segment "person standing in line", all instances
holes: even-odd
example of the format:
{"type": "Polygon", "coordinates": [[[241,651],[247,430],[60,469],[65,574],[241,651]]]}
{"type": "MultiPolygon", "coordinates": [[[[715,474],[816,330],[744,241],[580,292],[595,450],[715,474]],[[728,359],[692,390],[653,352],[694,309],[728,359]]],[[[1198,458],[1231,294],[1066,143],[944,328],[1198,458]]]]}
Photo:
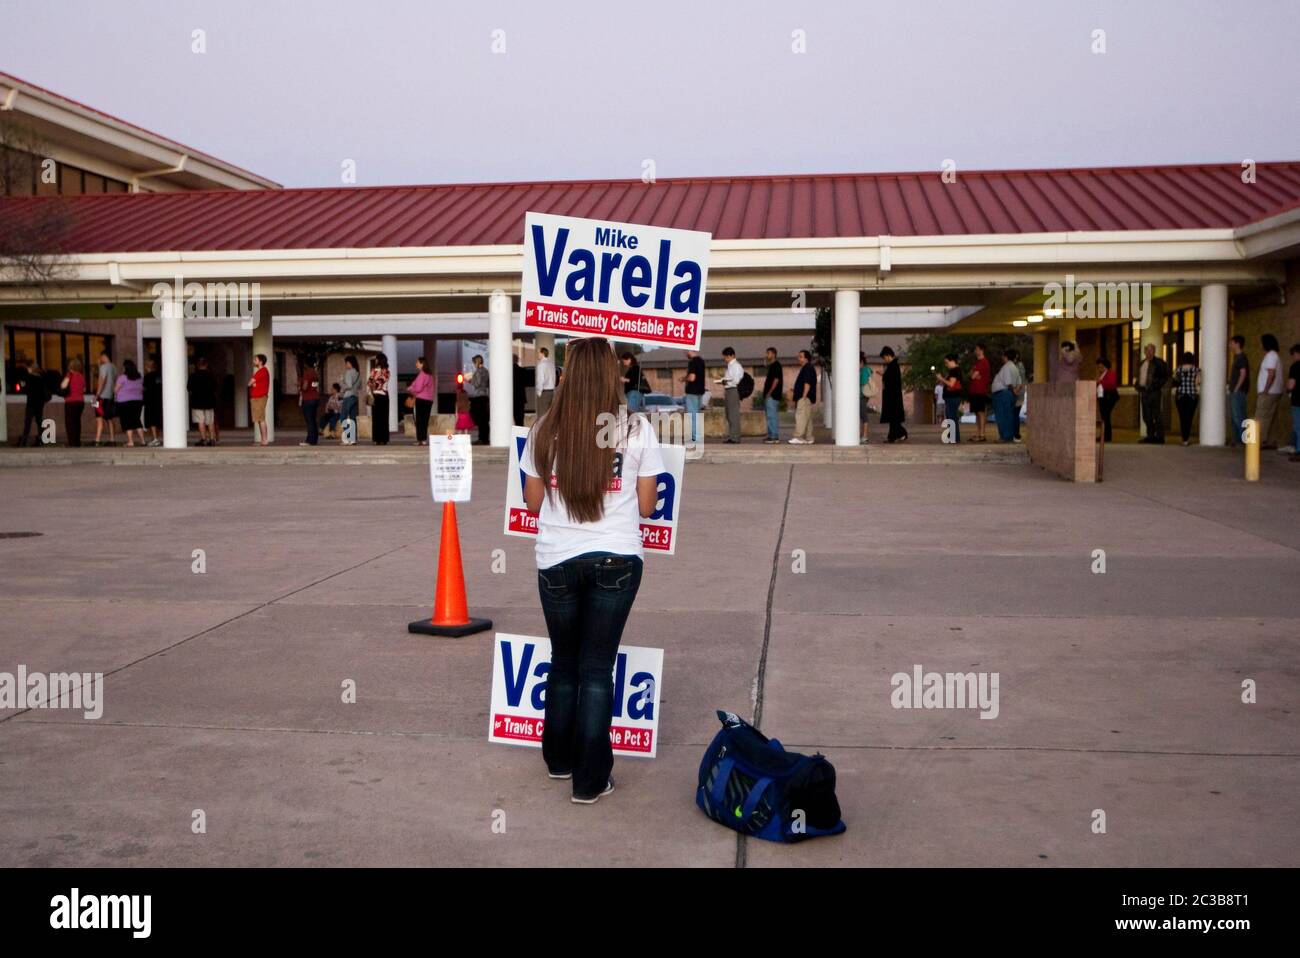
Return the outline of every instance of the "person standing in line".
{"type": "Polygon", "coordinates": [[[347,445],[356,443],[357,435],[357,421],[361,380],[358,361],[354,355],[347,355],[345,359],[345,368],[341,380],[340,398],[342,405],[342,419],[343,429],[341,443],[347,445]]]}
{"type": "Polygon", "coordinates": [[[490,445],[490,377],[481,355],[475,355],[472,360],[474,367],[467,392],[470,396],[470,415],[478,430],[477,445],[490,445]]]}
{"type": "Polygon", "coordinates": [[[254,372],[248,383],[249,393],[250,415],[254,432],[254,444],[269,445],[269,434],[267,424],[267,411],[270,389],[270,375],[265,354],[258,353],[253,358],[254,372]]]}
{"type": "Polygon", "coordinates": [[[1183,447],[1189,446],[1193,421],[1198,403],[1201,380],[1201,374],[1196,364],[1194,355],[1190,352],[1184,352],[1180,359],[1180,364],[1175,372],[1174,381],[1175,404],[1179,415],[1181,439],[1183,447]]]}
{"type": "Polygon", "coordinates": [[[794,435],[788,442],[792,444],[814,444],[813,419],[817,393],[817,377],[811,354],[808,350],[800,350],[797,356],[798,370],[791,396],[795,406],[795,424],[794,435]]]}
{"type": "Polygon", "coordinates": [[[514,426],[519,427],[524,425],[526,409],[526,401],[527,375],[520,363],[517,355],[512,355],[512,379],[513,387],[512,392],[513,416],[514,426]]]}
{"type": "Polygon", "coordinates": [[[558,392],[549,414],[534,422],[519,462],[525,477],[524,497],[529,510],[538,514],[536,548],[539,596],[552,646],[545,701],[542,754],[550,779],[571,780],[571,801],[589,805],[614,791],[612,747],[609,732],[614,693],[612,675],[622,635],[644,572],[640,520],[653,514],[658,500],[658,475],[665,469],[655,432],[642,414],[619,415],[625,400],[618,361],[604,338],[583,338],[568,345],[564,388],[558,392]],[[599,440],[610,417],[626,422],[616,444],[599,440]]]}
{"type": "Polygon", "coordinates": [[[1099,411],[1103,424],[1103,442],[1112,442],[1112,412],[1119,400],[1118,387],[1118,375],[1114,370],[1110,361],[1106,357],[1102,357],[1097,360],[1097,365],[1100,371],[1097,382],[1099,395],[1098,400],[1099,411]]]}
{"type": "Polygon", "coordinates": [[[199,433],[198,446],[215,446],[215,434],[212,429],[215,422],[215,410],[217,387],[215,376],[209,371],[207,357],[198,357],[195,370],[190,376],[187,383],[191,418],[199,433]]]}
{"type": "Polygon", "coordinates": [[[728,425],[728,438],[724,441],[728,444],[736,444],[740,442],[741,433],[739,387],[740,382],[744,375],[743,368],[736,358],[736,354],[733,348],[729,346],[721,351],[726,368],[723,376],[717,383],[724,386],[726,416],[728,425]]]}
{"type": "MultiPolygon", "coordinates": [[[[1027,370],[1021,359],[1018,349],[1010,348],[1006,352],[1011,358],[1015,365],[1019,374],[1020,384],[1016,392],[1014,415],[1013,423],[1014,427],[1014,437],[1015,441],[1021,441],[1021,416],[1027,392],[1027,370]]],[[[1077,382],[1078,370],[1076,365],[1075,375],[1077,382]]]]}
{"type": "Polygon", "coordinates": [[[65,398],[65,431],[68,446],[76,448],[81,446],[82,417],[84,412],[86,387],[82,361],[75,357],[69,362],[67,371],[59,387],[65,398]]]}
{"type": "Polygon", "coordinates": [[[976,418],[976,436],[968,437],[967,441],[978,442],[986,442],[986,425],[990,386],[992,375],[990,362],[987,358],[985,345],[981,342],[975,345],[975,361],[966,388],[966,392],[970,409],[976,418]]]}
{"type": "Polygon", "coordinates": [[[23,432],[16,445],[22,448],[28,444],[28,436],[35,425],[34,445],[41,446],[41,438],[44,407],[49,398],[47,385],[39,365],[33,361],[27,361],[24,366],[21,381],[21,391],[26,397],[23,432]]]}
{"type": "Polygon", "coordinates": [[[779,410],[783,392],[783,369],[778,359],[778,354],[776,348],[768,347],[765,352],[767,363],[764,387],[764,405],[767,434],[765,444],[779,444],[779,410]]]}
{"type": "Polygon", "coordinates": [[[331,392],[327,400],[323,422],[323,437],[328,438],[339,439],[341,434],[339,426],[342,414],[341,383],[334,383],[331,387],[331,392]]]}
{"type": "Polygon", "coordinates": [[[1261,338],[1261,345],[1265,352],[1260,365],[1257,382],[1256,417],[1258,428],[1257,434],[1263,450],[1277,450],[1279,445],[1274,435],[1283,424],[1279,414],[1284,382],[1282,374],[1278,340],[1271,334],[1264,334],[1261,338]]]}
{"type": "Polygon", "coordinates": [[[1231,446],[1239,446],[1243,440],[1243,423],[1247,415],[1247,406],[1249,391],[1249,361],[1245,351],[1246,339],[1241,335],[1234,335],[1229,341],[1229,347],[1232,358],[1228,383],[1230,416],[1232,424],[1232,432],[1227,443],[1231,446]]]}
{"type": "Polygon", "coordinates": [[[1005,443],[1016,442],[1013,419],[1016,415],[1015,400],[1017,391],[1021,384],[1020,374],[1010,350],[1006,350],[1003,355],[1002,363],[991,387],[991,398],[1000,442],[1005,443]]]}
{"type": "Polygon", "coordinates": [[[539,355],[534,374],[535,378],[536,415],[538,419],[548,411],[553,400],[556,383],[556,374],[554,361],[550,357],[550,353],[548,347],[540,347],[538,351],[539,355]]]}
{"type": "Polygon", "coordinates": [[[1073,383],[1079,380],[1081,361],[1081,356],[1074,342],[1068,340],[1061,343],[1055,381],[1073,383]]]}
{"type": "Polygon", "coordinates": [[[1288,462],[1300,462],[1300,342],[1291,346],[1289,351],[1291,362],[1288,373],[1287,388],[1290,394],[1290,398],[1292,430],[1291,447],[1288,462]]]}
{"type": "Polygon", "coordinates": [[[859,362],[859,415],[861,427],[860,444],[870,444],[870,429],[869,418],[871,410],[870,401],[866,394],[874,372],[868,363],[865,351],[860,351],[859,362]]]}
{"type": "Polygon", "coordinates": [[[320,393],[320,378],[312,358],[304,356],[300,370],[298,387],[299,401],[307,432],[305,441],[299,443],[300,446],[317,446],[319,441],[319,427],[318,412],[320,393]]]}
{"type": "Polygon", "coordinates": [[[1136,389],[1140,398],[1142,417],[1148,433],[1140,442],[1150,444],[1165,444],[1162,402],[1164,390],[1169,380],[1169,370],[1164,360],[1156,355],[1156,348],[1154,344],[1147,344],[1144,349],[1145,358],[1140,365],[1136,389]]]}
{"type": "Polygon", "coordinates": [[[703,398],[707,389],[705,363],[698,351],[687,350],[688,362],[687,371],[680,381],[684,383],[685,407],[687,416],[689,442],[698,442],[702,435],[701,413],[703,406],[703,398]]]}
{"type": "Polygon", "coordinates": [[[117,379],[114,396],[121,427],[127,440],[126,445],[134,448],[133,434],[138,433],[140,440],[139,445],[144,446],[144,431],[141,418],[144,404],[144,389],[143,378],[133,359],[124,359],[123,364],[123,372],[117,379]]]}
{"type": "Polygon", "coordinates": [[[149,447],[160,447],[162,443],[159,433],[162,423],[163,402],[161,376],[156,359],[151,356],[145,361],[144,384],[144,422],[150,432],[149,447]]]}
{"type": "Polygon", "coordinates": [[[885,346],[879,354],[885,365],[882,375],[881,423],[890,425],[886,441],[890,444],[908,440],[908,433],[903,424],[905,420],[905,413],[902,383],[901,368],[892,347],[885,346]]]}
{"type": "Polygon", "coordinates": [[[622,379],[628,413],[641,411],[644,407],[644,393],[641,388],[641,369],[634,354],[629,351],[622,353],[620,358],[623,368],[622,379]]]}
{"type": "Polygon", "coordinates": [[[390,441],[389,412],[389,400],[388,389],[390,377],[389,360],[383,352],[376,354],[368,379],[368,389],[373,402],[372,411],[372,443],[376,445],[387,445],[390,441]]]}
{"type": "Polygon", "coordinates": [[[961,414],[960,407],[964,393],[960,363],[955,353],[949,353],[944,358],[944,370],[935,372],[939,387],[942,391],[942,402],[943,418],[953,423],[952,443],[961,443],[960,428],[961,414]]]}
{"type": "Polygon", "coordinates": [[[418,446],[426,446],[428,438],[428,427],[434,400],[434,379],[429,371],[427,361],[424,355],[416,358],[417,373],[408,390],[412,405],[418,446]]]}
{"type": "Polygon", "coordinates": [[[98,379],[96,393],[96,434],[94,446],[103,446],[102,437],[105,421],[108,425],[109,437],[109,445],[116,445],[115,428],[116,411],[113,397],[117,375],[117,371],[107,352],[103,351],[99,356],[98,379]]]}

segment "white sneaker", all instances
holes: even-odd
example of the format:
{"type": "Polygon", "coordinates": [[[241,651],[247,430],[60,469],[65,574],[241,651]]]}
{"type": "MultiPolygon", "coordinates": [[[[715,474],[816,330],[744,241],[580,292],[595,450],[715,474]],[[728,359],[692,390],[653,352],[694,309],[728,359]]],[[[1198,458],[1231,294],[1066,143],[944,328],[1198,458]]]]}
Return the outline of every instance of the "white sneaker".
{"type": "Polygon", "coordinates": [[[1288,445],[1281,447],[1277,450],[1279,453],[1290,454],[1296,454],[1296,447],[1292,445],[1288,445]]]}
{"type": "Polygon", "coordinates": [[[806,441],[798,437],[794,437],[788,440],[788,444],[804,444],[806,441]]]}
{"type": "Polygon", "coordinates": [[[597,795],[589,798],[580,798],[576,796],[571,796],[571,802],[579,804],[594,804],[602,797],[611,793],[614,789],[614,782],[612,776],[608,781],[605,789],[597,795]]]}

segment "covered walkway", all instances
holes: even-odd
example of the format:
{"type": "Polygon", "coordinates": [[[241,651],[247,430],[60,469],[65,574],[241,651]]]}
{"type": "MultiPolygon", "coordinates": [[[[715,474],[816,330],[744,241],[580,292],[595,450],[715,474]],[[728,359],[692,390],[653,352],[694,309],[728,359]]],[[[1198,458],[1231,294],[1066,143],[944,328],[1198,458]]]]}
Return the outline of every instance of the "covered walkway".
{"type": "MultiPolygon", "coordinates": [[[[828,306],[834,311],[833,362],[838,369],[856,368],[862,333],[943,329],[979,333],[1034,327],[1034,369],[1048,370],[1050,347],[1088,327],[1132,321],[1142,344],[1162,341],[1162,312],[1187,306],[1198,308],[1204,392],[1217,395],[1225,388],[1230,299],[1278,289],[1287,280],[1286,261],[1300,252],[1300,163],[1259,164],[1250,183],[1239,165],[959,173],[950,183],[937,173],[465,185],[15,198],[0,201],[0,218],[36,216],[46,203],[67,203],[72,222],[51,258],[57,277],[34,289],[11,269],[0,280],[0,322],[75,317],[138,319],[161,339],[165,446],[186,446],[187,339],[206,336],[238,337],[252,353],[270,354],[283,329],[336,329],[379,338],[387,352],[403,336],[461,336],[468,324],[484,330],[489,344],[492,445],[507,444],[512,417],[511,343],[523,333],[517,314],[523,214],[529,210],[709,231],[713,234],[706,316],[762,311],[765,330],[807,329],[813,307],[828,306]],[[1138,316],[1129,303],[1100,315],[1050,309],[1052,288],[1147,283],[1148,300],[1138,316]],[[225,312],[236,295],[254,307],[246,316],[225,312]]],[[[858,444],[856,379],[842,375],[833,386],[835,444],[858,444]]],[[[1219,403],[1205,403],[1198,426],[1201,445],[1223,445],[1226,413],[1219,403]]]]}

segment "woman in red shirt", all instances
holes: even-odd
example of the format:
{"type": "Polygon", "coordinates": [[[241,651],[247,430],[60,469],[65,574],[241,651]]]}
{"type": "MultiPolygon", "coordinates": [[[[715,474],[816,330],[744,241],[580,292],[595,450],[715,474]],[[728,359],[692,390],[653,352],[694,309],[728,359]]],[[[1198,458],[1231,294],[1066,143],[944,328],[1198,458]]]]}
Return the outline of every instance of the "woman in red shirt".
{"type": "Polygon", "coordinates": [[[69,447],[81,447],[81,430],[85,393],[85,380],[81,361],[75,358],[69,363],[67,372],[61,383],[60,388],[65,399],[65,430],[69,447]]]}
{"type": "Polygon", "coordinates": [[[1111,414],[1118,401],[1118,377],[1107,358],[1103,357],[1098,359],[1097,363],[1100,373],[1098,379],[1098,402],[1104,430],[1104,441],[1109,443],[1112,439],[1112,431],[1111,414]]]}

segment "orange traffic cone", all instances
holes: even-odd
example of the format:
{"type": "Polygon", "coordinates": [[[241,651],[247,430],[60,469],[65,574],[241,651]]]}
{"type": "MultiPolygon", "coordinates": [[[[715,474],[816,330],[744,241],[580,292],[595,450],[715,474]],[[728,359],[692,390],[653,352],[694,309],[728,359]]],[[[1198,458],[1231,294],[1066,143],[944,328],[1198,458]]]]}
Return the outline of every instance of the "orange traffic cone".
{"type": "Polygon", "coordinates": [[[413,622],[408,625],[409,633],[457,637],[492,629],[492,620],[469,617],[454,502],[446,501],[443,505],[443,513],[433,619],[413,622]]]}

